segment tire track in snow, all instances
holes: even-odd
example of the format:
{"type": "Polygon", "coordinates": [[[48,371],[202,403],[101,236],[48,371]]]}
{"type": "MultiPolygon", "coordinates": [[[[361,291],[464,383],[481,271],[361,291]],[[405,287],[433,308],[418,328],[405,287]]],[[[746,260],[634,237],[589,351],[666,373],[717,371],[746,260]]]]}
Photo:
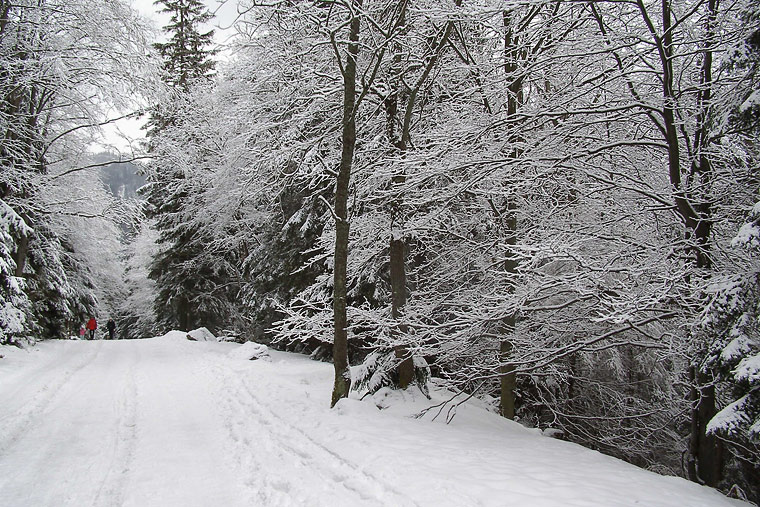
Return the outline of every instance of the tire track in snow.
{"type": "Polygon", "coordinates": [[[0,419],[0,427],[5,429],[0,438],[0,455],[4,454],[17,443],[20,438],[32,431],[35,426],[41,422],[40,417],[51,404],[55,401],[58,394],[71,380],[74,376],[95,360],[101,352],[102,342],[97,340],[90,353],[83,357],[79,355],[69,354],[70,360],[73,364],[75,359],[82,359],[72,367],[66,369],[63,375],[59,375],[60,367],[47,369],[45,378],[40,381],[42,385],[38,388],[30,400],[14,413],[0,419]]]}
{"type": "Polygon", "coordinates": [[[134,462],[137,439],[137,430],[136,426],[137,414],[137,396],[136,367],[140,360],[138,348],[133,348],[135,355],[131,357],[129,365],[124,376],[125,382],[117,401],[118,420],[111,443],[112,453],[107,470],[93,501],[93,506],[112,506],[117,507],[123,505],[123,493],[125,482],[134,462]]]}
{"type": "MultiPolygon", "coordinates": [[[[228,377],[224,383],[229,387],[227,401],[233,413],[243,414],[230,417],[230,425],[234,439],[242,443],[246,450],[240,462],[247,469],[255,468],[258,474],[271,475],[266,464],[257,466],[253,457],[259,452],[257,446],[265,446],[280,459],[299,468],[308,469],[311,474],[321,478],[320,484],[330,485],[329,491],[344,491],[353,498],[344,505],[392,505],[402,507],[419,505],[391,485],[336,453],[281,416],[254,394],[250,387],[242,379],[228,377]],[[244,423],[247,415],[253,415],[266,435],[254,434],[244,423]]],[[[269,506],[288,506],[305,504],[293,497],[293,489],[303,489],[302,485],[281,476],[264,480],[266,491],[260,491],[258,500],[269,506]]],[[[321,504],[320,499],[327,498],[331,505],[340,504],[341,499],[333,495],[304,499],[321,504]]]]}

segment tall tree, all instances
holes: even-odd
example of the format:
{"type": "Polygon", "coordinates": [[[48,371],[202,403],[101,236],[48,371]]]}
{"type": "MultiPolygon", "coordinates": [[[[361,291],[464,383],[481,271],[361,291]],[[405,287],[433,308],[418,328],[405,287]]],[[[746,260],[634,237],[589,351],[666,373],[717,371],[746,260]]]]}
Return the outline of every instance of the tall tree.
{"type": "MultiPolygon", "coordinates": [[[[182,115],[193,114],[182,106],[188,104],[187,96],[192,87],[210,83],[214,69],[213,30],[203,31],[202,25],[211,20],[212,16],[200,0],[158,0],[154,3],[170,16],[170,22],[162,28],[169,37],[168,41],[154,44],[163,58],[163,79],[169,89],[166,99],[155,107],[149,125],[149,149],[155,158],[147,170],[147,184],[142,190],[149,204],[148,214],[159,233],[158,241],[162,245],[151,266],[150,275],[157,283],[157,295],[155,307],[158,322],[167,328],[176,327],[186,330],[199,325],[217,326],[222,317],[207,308],[198,300],[217,286],[225,283],[225,274],[219,271],[213,263],[202,261],[205,241],[189,224],[192,213],[187,209],[194,182],[188,180],[182,164],[171,158],[171,146],[180,140],[176,137],[181,130],[170,130],[181,121],[182,115]]],[[[186,138],[181,142],[198,143],[200,139],[186,138]]]]}
{"type": "MultiPolygon", "coordinates": [[[[760,327],[757,322],[760,315],[760,264],[760,203],[755,203],[732,242],[732,265],[723,271],[709,291],[709,299],[696,332],[709,344],[707,360],[702,368],[715,372],[719,380],[725,383],[727,403],[707,424],[707,433],[720,437],[736,457],[736,463],[729,463],[726,475],[734,476],[749,498],[756,503],[760,503],[760,490],[757,479],[760,468],[760,341],[760,327]]],[[[760,12],[760,6],[756,2],[746,5],[740,16],[748,29],[743,42],[731,58],[730,66],[744,74],[744,78],[726,104],[730,114],[727,127],[732,134],[736,160],[758,160],[755,140],[760,128],[760,12]]],[[[738,184],[751,188],[757,184],[751,172],[738,184]]]]}
{"type": "Polygon", "coordinates": [[[212,58],[216,51],[212,49],[214,30],[203,31],[202,25],[206,24],[214,18],[201,0],[156,0],[154,4],[161,7],[159,11],[170,14],[170,22],[163,27],[163,31],[169,35],[169,41],[156,43],[153,45],[158,50],[163,59],[164,79],[172,88],[187,92],[193,83],[202,78],[209,78],[213,73],[215,64],[212,58]]]}
{"type": "Polygon", "coordinates": [[[334,333],[333,344],[333,358],[335,374],[331,405],[334,406],[339,400],[348,396],[351,385],[351,377],[348,359],[348,327],[346,307],[347,301],[347,264],[349,237],[349,222],[348,207],[349,185],[356,143],[356,119],[358,106],[356,89],[357,71],[357,57],[359,53],[360,19],[360,10],[362,6],[362,0],[352,0],[351,8],[349,12],[349,40],[345,57],[339,52],[335,55],[339,60],[343,77],[343,98],[342,149],[339,169],[337,174],[334,207],[336,227],[333,290],[334,333]]]}

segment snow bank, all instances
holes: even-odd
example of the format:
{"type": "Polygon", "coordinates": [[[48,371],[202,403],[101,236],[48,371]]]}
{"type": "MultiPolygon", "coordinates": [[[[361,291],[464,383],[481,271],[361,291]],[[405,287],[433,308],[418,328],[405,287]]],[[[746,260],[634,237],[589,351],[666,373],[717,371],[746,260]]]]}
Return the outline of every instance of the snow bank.
{"type": "Polygon", "coordinates": [[[172,330],[161,336],[155,338],[158,340],[179,340],[177,339],[186,340],[187,336],[188,333],[181,331],[176,330],[172,330]]]}
{"type": "Polygon", "coordinates": [[[247,342],[232,350],[227,356],[233,359],[248,360],[254,360],[261,359],[270,360],[269,350],[267,346],[265,345],[253,342],[247,342]]]}
{"type": "Polygon", "coordinates": [[[193,341],[209,341],[214,342],[218,340],[206,327],[202,327],[188,332],[186,336],[188,340],[193,341]]]}

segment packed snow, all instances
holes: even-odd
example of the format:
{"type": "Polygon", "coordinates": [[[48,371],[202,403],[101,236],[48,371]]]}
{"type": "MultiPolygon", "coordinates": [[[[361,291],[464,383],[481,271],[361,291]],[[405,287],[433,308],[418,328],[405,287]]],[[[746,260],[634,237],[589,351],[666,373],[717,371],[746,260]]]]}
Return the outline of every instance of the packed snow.
{"type": "Polygon", "coordinates": [[[160,338],[129,341],[50,341],[26,350],[9,347],[0,349],[0,468],[0,505],[17,507],[64,506],[330,506],[640,506],[683,507],[749,505],[683,479],[661,476],[500,418],[473,401],[459,405],[449,425],[453,410],[433,408],[420,417],[413,416],[451,396],[435,386],[430,401],[414,389],[402,393],[385,390],[360,401],[356,395],[329,409],[333,372],[332,365],[252,345],[210,341],[190,341],[185,332],[172,332],[160,338]],[[251,361],[252,353],[268,360],[251,361]]]}

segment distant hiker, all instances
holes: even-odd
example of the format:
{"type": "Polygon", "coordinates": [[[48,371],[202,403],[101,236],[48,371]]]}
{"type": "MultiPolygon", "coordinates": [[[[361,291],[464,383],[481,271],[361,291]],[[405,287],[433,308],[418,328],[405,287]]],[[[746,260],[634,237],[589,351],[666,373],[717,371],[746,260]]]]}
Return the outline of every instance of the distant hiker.
{"type": "Polygon", "coordinates": [[[84,340],[85,338],[85,327],[83,324],[81,327],[80,325],[79,336],[80,340],[84,340]]]}
{"type": "Polygon", "coordinates": [[[109,334],[109,339],[112,340],[114,339],[115,329],[116,325],[113,319],[109,319],[106,326],[109,334]]]}
{"type": "Polygon", "coordinates": [[[89,339],[94,341],[95,337],[95,332],[97,328],[97,323],[94,317],[91,317],[87,323],[87,328],[89,331],[89,339]]]}

